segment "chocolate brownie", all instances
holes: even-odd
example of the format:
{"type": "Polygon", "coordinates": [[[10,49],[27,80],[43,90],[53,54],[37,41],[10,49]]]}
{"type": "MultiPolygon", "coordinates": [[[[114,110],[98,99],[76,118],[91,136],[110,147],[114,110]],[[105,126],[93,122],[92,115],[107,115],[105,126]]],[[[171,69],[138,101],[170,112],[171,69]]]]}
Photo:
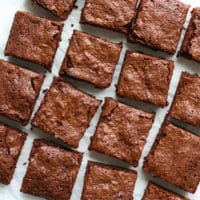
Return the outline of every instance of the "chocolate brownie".
{"type": "Polygon", "coordinates": [[[84,133],[88,127],[91,120],[101,102],[101,101],[94,98],[73,87],[68,83],[63,80],[58,78],[54,78],[54,80],[49,90],[45,96],[43,101],[40,106],[38,111],[35,116],[32,122],[33,126],[37,127],[48,133],[52,134],[55,138],[59,139],[75,148],[78,147],[80,139],[81,139],[84,133]]]}
{"type": "Polygon", "coordinates": [[[70,44],[63,62],[60,73],[62,75],[66,75],[83,80],[87,81],[93,84],[97,87],[102,88],[109,87],[112,81],[113,74],[117,63],[119,58],[122,47],[122,43],[117,44],[106,41],[79,31],[75,30],[71,39],[70,44]]]}
{"type": "Polygon", "coordinates": [[[170,183],[188,192],[194,193],[195,192],[200,181],[200,137],[180,128],[179,128],[168,122],[165,122],[161,129],[151,150],[149,154],[145,160],[143,167],[144,171],[152,175],[170,183]]]}
{"type": "Polygon", "coordinates": [[[173,118],[183,121],[192,125],[200,127],[200,77],[196,74],[190,74],[186,72],[182,72],[182,73],[177,90],[170,110],[170,116],[173,118]]]}
{"type": "Polygon", "coordinates": [[[137,166],[144,146],[146,142],[146,138],[152,126],[154,119],[154,114],[145,112],[134,108],[124,104],[118,102],[110,98],[106,98],[102,113],[94,136],[93,135],[89,150],[95,150],[102,153],[112,156],[129,163],[135,167],[137,166]]]}
{"type": "Polygon", "coordinates": [[[15,15],[13,24],[10,33],[5,50],[5,56],[12,56],[26,60],[34,62],[41,65],[45,67],[51,72],[52,65],[57,48],[61,39],[61,35],[63,27],[63,24],[43,18],[38,17],[26,12],[22,12],[18,11],[15,15]]]}
{"type": "Polygon", "coordinates": [[[87,169],[84,182],[84,186],[82,194],[81,200],[96,199],[113,200],[120,199],[129,200],[133,200],[133,191],[135,183],[137,176],[136,172],[129,170],[124,169],[110,166],[89,161],[87,167],[87,169]]]}
{"type": "Polygon", "coordinates": [[[182,44],[181,51],[180,49],[179,55],[187,58],[192,59],[196,61],[200,62],[200,36],[199,38],[200,32],[200,8],[194,8],[192,11],[192,16],[190,20],[189,26],[185,36],[184,40],[182,44]]]}
{"type": "Polygon", "coordinates": [[[134,17],[136,12],[136,8],[137,0],[102,0],[98,1],[90,0],[86,0],[86,2],[82,12],[80,23],[85,23],[103,27],[118,31],[125,33],[127,33],[129,28],[131,27],[132,21],[134,17]]]}
{"type": "Polygon", "coordinates": [[[173,72],[174,66],[174,62],[172,61],[162,59],[134,52],[128,51],[127,50],[126,54],[121,72],[119,80],[117,87],[117,94],[120,96],[129,98],[154,104],[155,105],[163,107],[167,105],[167,100],[169,87],[173,72]]]}
{"type": "Polygon", "coordinates": [[[143,200],[188,200],[187,198],[180,196],[165,189],[153,183],[149,183],[145,191],[145,193],[142,199],[143,200]]]}
{"type": "Polygon", "coordinates": [[[0,182],[4,184],[8,184],[10,183],[13,176],[14,170],[15,170],[17,161],[23,146],[26,138],[26,134],[20,131],[14,129],[6,125],[0,123],[0,182]]]}
{"type": "Polygon", "coordinates": [[[21,187],[21,191],[27,193],[37,196],[43,197],[47,199],[69,200],[72,192],[73,186],[75,182],[82,160],[82,153],[66,150],[47,141],[39,139],[34,140],[34,141],[29,160],[29,165],[21,187]]]}
{"type": "Polygon", "coordinates": [[[0,114],[13,120],[20,122],[24,125],[26,125],[30,118],[37,98],[39,94],[40,90],[44,77],[34,72],[19,67],[6,61],[0,59],[0,110],[0,114]]]}
{"type": "Polygon", "coordinates": [[[65,20],[66,20],[69,15],[71,12],[74,6],[76,0],[32,0],[32,2],[36,3],[48,10],[60,18],[60,19],[65,20]]]}
{"type": "Polygon", "coordinates": [[[184,23],[188,12],[189,6],[183,3],[178,0],[141,0],[135,24],[134,24],[132,30],[131,28],[129,36],[128,41],[141,44],[151,47],[151,48],[161,50],[173,54],[176,52],[177,47],[181,34],[184,23]]]}

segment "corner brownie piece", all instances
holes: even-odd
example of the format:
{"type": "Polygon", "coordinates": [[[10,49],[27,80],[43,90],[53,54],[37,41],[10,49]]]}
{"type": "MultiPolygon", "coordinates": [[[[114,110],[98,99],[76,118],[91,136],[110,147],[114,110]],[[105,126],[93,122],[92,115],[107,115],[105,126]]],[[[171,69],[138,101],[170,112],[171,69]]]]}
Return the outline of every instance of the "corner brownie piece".
{"type": "Polygon", "coordinates": [[[119,159],[127,162],[135,167],[137,166],[144,146],[146,142],[146,138],[152,126],[154,119],[154,114],[145,112],[134,108],[124,104],[117,102],[110,98],[106,98],[102,113],[94,136],[93,135],[91,143],[89,147],[90,150],[95,150],[102,153],[115,157],[119,159]]]}
{"type": "Polygon", "coordinates": [[[192,11],[192,16],[190,20],[189,26],[185,36],[184,40],[182,44],[181,51],[180,49],[179,55],[187,58],[192,59],[196,61],[200,62],[200,35],[200,8],[194,8],[192,11]]]}
{"type": "Polygon", "coordinates": [[[63,27],[63,24],[43,18],[38,17],[26,12],[20,12],[20,11],[15,14],[14,20],[5,50],[5,56],[12,56],[26,60],[34,62],[41,65],[45,67],[51,72],[52,65],[57,48],[61,39],[61,35],[63,27]]]}
{"type": "Polygon", "coordinates": [[[125,33],[127,33],[129,28],[131,27],[132,21],[134,17],[136,12],[136,8],[137,0],[109,0],[111,1],[105,0],[96,1],[92,0],[86,0],[86,2],[82,12],[80,23],[85,23],[103,27],[118,31],[125,33]]]}
{"type": "Polygon", "coordinates": [[[182,72],[182,73],[177,90],[170,110],[170,117],[183,121],[192,125],[200,127],[200,78],[197,74],[193,74],[193,75],[186,72],[182,72]]]}
{"type": "Polygon", "coordinates": [[[0,123],[0,182],[4,184],[8,184],[10,183],[13,176],[14,170],[15,170],[17,161],[23,146],[26,139],[26,134],[20,131],[14,129],[6,125],[0,123]]]}
{"type": "Polygon", "coordinates": [[[75,148],[78,147],[79,142],[88,126],[97,109],[101,102],[101,101],[94,98],[78,90],[73,87],[68,83],[63,80],[58,78],[54,78],[54,80],[49,90],[45,96],[43,101],[40,106],[39,109],[35,115],[33,120],[32,125],[39,128],[48,133],[52,134],[55,138],[59,139],[75,148]]]}
{"type": "Polygon", "coordinates": [[[129,98],[154,104],[155,105],[163,107],[167,105],[167,100],[169,87],[173,72],[174,66],[174,62],[172,61],[162,59],[134,52],[128,51],[127,50],[117,87],[117,94],[120,96],[129,98]]]}
{"type": "Polygon", "coordinates": [[[134,24],[132,29],[130,31],[129,37],[129,41],[132,42],[141,44],[146,45],[154,49],[161,50],[173,54],[176,52],[177,47],[182,31],[183,25],[185,21],[189,6],[183,3],[178,0],[141,0],[135,24],[134,24]]]}
{"type": "Polygon", "coordinates": [[[38,74],[34,72],[19,67],[6,61],[0,59],[0,96],[0,114],[7,117],[11,119],[22,123],[23,125],[27,124],[30,118],[37,98],[39,94],[42,83],[44,78],[43,75],[38,74]]]}
{"type": "Polygon", "coordinates": [[[117,63],[119,58],[122,47],[122,43],[116,44],[110,42],[93,36],[87,34],[79,31],[75,30],[71,39],[70,44],[63,62],[60,72],[61,75],[66,75],[83,80],[84,80],[93,84],[97,87],[102,88],[109,87],[112,81],[113,74],[117,63]]]}
{"type": "Polygon", "coordinates": [[[34,140],[34,141],[29,160],[29,165],[21,187],[21,192],[23,192],[42,197],[49,199],[69,200],[71,195],[74,184],[82,161],[82,153],[66,150],[47,141],[39,139],[34,140]]]}
{"type": "Polygon", "coordinates": [[[124,169],[110,166],[89,161],[87,167],[87,169],[84,182],[84,186],[82,194],[81,200],[96,199],[113,200],[120,199],[129,200],[133,200],[133,191],[135,183],[137,177],[137,173],[131,170],[124,169]]]}
{"type": "Polygon", "coordinates": [[[71,12],[74,6],[76,0],[55,0],[57,1],[53,0],[32,0],[32,2],[36,3],[53,13],[55,15],[59,17],[60,19],[65,20],[66,20],[69,15],[71,12]]]}
{"type": "Polygon", "coordinates": [[[152,175],[170,183],[188,192],[194,193],[200,181],[200,137],[180,128],[179,128],[166,121],[160,130],[155,142],[151,150],[144,163],[143,167],[144,171],[152,175]]]}
{"type": "Polygon", "coordinates": [[[188,200],[187,198],[180,196],[161,187],[153,183],[149,183],[145,191],[145,193],[142,199],[143,200],[188,200]]]}

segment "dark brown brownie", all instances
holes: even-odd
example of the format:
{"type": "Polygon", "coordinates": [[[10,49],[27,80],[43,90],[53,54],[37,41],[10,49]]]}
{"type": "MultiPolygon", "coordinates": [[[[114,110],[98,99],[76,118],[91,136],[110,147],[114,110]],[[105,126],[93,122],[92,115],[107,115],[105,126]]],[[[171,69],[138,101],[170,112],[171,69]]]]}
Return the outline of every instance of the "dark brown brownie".
{"type": "Polygon", "coordinates": [[[31,61],[44,66],[51,72],[52,65],[57,48],[61,39],[61,35],[63,27],[63,24],[43,18],[38,17],[26,12],[22,12],[18,11],[15,15],[14,21],[11,30],[7,43],[5,50],[5,56],[12,56],[26,60],[31,61]]]}
{"type": "Polygon", "coordinates": [[[41,105],[32,122],[34,126],[39,128],[48,133],[52,134],[55,138],[59,139],[75,148],[78,147],[80,139],[81,139],[97,109],[101,102],[101,101],[94,98],[78,90],[73,87],[68,83],[63,80],[58,78],[54,78],[54,80],[41,105]]]}
{"type": "Polygon", "coordinates": [[[200,36],[199,38],[200,32],[200,8],[194,8],[192,11],[192,15],[187,32],[186,33],[184,40],[182,44],[181,51],[180,49],[179,55],[187,58],[192,59],[196,61],[200,62],[200,36]]]}
{"type": "Polygon", "coordinates": [[[75,30],[71,39],[70,44],[63,62],[60,73],[62,75],[66,75],[83,80],[87,81],[95,85],[96,87],[103,88],[110,86],[115,68],[119,58],[122,47],[122,43],[116,44],[101,39],[87,34],[79,31],[75,30]]]}
{"type": "Polygon", "coordinates": [[[135,167],[137,166],[144,146],[146,142],[146,138],[152,126],[154,119],[154,114],[145,112],[134,108],[124,104],[117,102],[110,98],[106,98],[105,102],[98,125],[95,134],[92,139],[89,149],[91,150],[95,150],[99,152],[107,154],[129,163],[135,167]]]}
{"type": "Polygon", "coordinates": [[[80,23],[85,23],[103,27],[118,31],[125,33],[127,33],[129,28],[131,27],[132,21],[134,17],[136,12],[136,8],[137,0],[102,0],[98,1],[90,0],[86,0],[86,2],[82,12],[80,23]]]}
{"type": "Polygon", "coordinates": [[[29,165],[21,187],[21,191],[27,193],[37,196],[43,197],[47,199],[69,200],[72,192],[73,186],[75,182],[82,160],[82,153],[71,151],[66,150],[55,145],[47,141],[39,139],[34,140],[34,141],[29,160],[29,165]]]}
{"type": "Polygon", "coordinates": [[[193,74],[193,75],[186,72],[183,72],[181,76],[177,90],[170,110],[170,115],[171,117],[199,127],[200,127],[200,78],[197,74],[193,74]]]}
{"type": "Polygon", "coordinates": [[[126,54],[123,65],[119,80],[117,87],[117,94],[120,96],[129,98],[146,102],[151,103],[155,105],[163,107],[167,105],[167,100],[169,87],[171,79],[173,73],[174,65],[173,61],[166,60],[138,53],[127,51],[126,54]]]}
{"type": "Polygon", "coordinates": [[[44,77],[34,72],[19,67],[6,61],[0,59],[0,96],[0,114],[9,118],[16,121],[21,122],[24,126],[28,123],[35,104],[37,98],[39,94],[40,90],[44,77]]]}
{"type": "Polygon", "coordinates": [[[137,177],[137,173],[133,171],[102,164],[89,161],[87,167],[87,169],[84,182],[84,186],[82,194],[81,200],[96,199],[113,200],[120,199],[129,200],[133,200],[133,191],[135,183],[137,177]]]}
{"type": "Polygon", "coordinates": [[[187,198],[180,196],[161,187],[153,183],[149,183],[145,191],[145,193],[142,199],[143,200],[188,200],[187,198]]]}
{"type": "Polygon", "coordinates": [[[22,148],[24,144],[26,138],[26,134],[17,130],[14,129],[6,125],[0,123],[0,182],[4,184],[8,184],[10,183],[13,176],[14,171],[16,167],[16,164],[22,148]]]}
{"type": "Polygon", "coordinates": [[[184,190],[189,192],[194,193],[199,183],[200,179],[200,137],[182,129],[175,126],[169,122],[165,122],[161,129],[151,150],[144,162],[144,166],[143,167],[144,171],[152,175],[170,183],[184,190]]]}
{"type": "Polygon", "coordinates": [[[182,31],[183,25],[185,21],[189,6],[183,3],[178,0],[141,0],[135,24],[134,24],[132,29],[130,31],[129,37],[129,41],[132,42],[142,44],[151,47],[151,48],[161,50],[173,54],[176,52],[177,47],[182,31]]]}
{"type": "Polygon", "coordinates": [[[69,15],[71,12],[74,6],[76,0],[32,0],[32,2],[36,3],[48,10],[60,18],[60,19],[65,20],[66,20],[69,15]]]}

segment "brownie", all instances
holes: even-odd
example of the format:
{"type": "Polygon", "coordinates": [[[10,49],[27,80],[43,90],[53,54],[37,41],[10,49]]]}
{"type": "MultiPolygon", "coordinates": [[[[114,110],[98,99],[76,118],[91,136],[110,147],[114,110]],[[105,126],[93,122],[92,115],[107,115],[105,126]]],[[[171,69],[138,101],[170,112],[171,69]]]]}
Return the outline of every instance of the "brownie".
{"type": "Polygon", "coordinates": [[[161,128],[152,148],[149,154],[145,159],[143,167],[144,171],[152,175],[170,183],[188,192],[194,193],[195,192],[200,181],[200,137],[180,128],[179,128],[168,122],[165,122],[161,128]]]}
{"type": "Polygon", "coordinates": [[[118,31],[125,33],[127,33],[129,28],[131,27],[132,21],[134,17],[136,12],[136,8],[137,0],[109,0],[111,1],[105,0],[96,1],[92,0],[86,0],[86,2],[82,12],[80,23],[85,23],[93,25],[99,26],[118,31]]]}
{"type": "Polygon", "coordinates": [[[39,109],[35,115],[33,120],[32,125],[39,128],[48,133],[53,135],[57,139],[59,139],[75,148],[78,147],[80,139],[81,139],[97,109],[101,102],[93,97],[86,94],[76,89],[68,83],[63,80],[58,78],[54,78],[54,80],[49,90],[46,94],[43,101],[40,106],[39,109]]]}
{"type": "Polygon", "coordinates": [[[133,191],[135,183],[137,177],[137,173],[131,170],[124,169],[110,166],[89,161],[87,167],[84,183],[84,186],[83,190],[81,200],[95,199],[101,200],[99,199],[110,200],[114,200],[118,199],[123,200],[133,200],[133,191]]]}
{"type": "Polygon", "coordinates": [[[129,41],[132,42],[142,44],[150,47],[157,50],[161,50],[173,54],[176,52],[177,47],[181,34],[184,23],[188,12],[189,6],[183,3],[178,0],[141,0],[138,11],[137,17],[135,23],[130,31],[129,37],[129,41]]]}
{"type": "Polygon", "coordinates": [[[8,126],[1,123],[0,124],[0,182],[4,184],[8,184],[10,183],[13,176],[14,170],[15,170],[17,161],[23,146],[26,139],[26,134],[20,131],[14,129],[8,126]]]}
{"type": "Polygon", "coordinates": [[[117,94],[122,97],[126,97],[132,99],[147,102],[159,106],[163,107],[167,105],[167,100],[169,87],[173,72],[174,66],[174,62],[172,61],[162,59],[155,57],[150,56],[135,52],[127,51],[123,64],[120,76],[117,87],[117,94]]]}
{"type": "Polygon", "coordinates": [[[51,71],[52,66],[55,54],[61,39],[61,33],[64,25],[58,22],[49,20],[45,18],[41,18],[33,15],[29,13],[25,12],[18,11],[15,15],[13,24],[10,33],[5,50],[5,56],[12,56],[33,62],[41,65],[51,71]]]}
{"type": "Polygon", "coordinates": [[[110,98],[106,98],[105,102],[98,125],[95,134],[92,138],[91,143],[89,147],[90,150],[95,150],[102,153],[115,157],[119,159],[127,162],[135,167],[137,166],[144,146],[146,142],[146,139],[151,128],[154,120],[154,114],[145,112],[116,101],[110,98]]]}
{"type": "Polygon", "coordinates": [[[43,75],[38,74],[34,72],[19,67],[6,61],[0,59],[0,72],[1,70],[0,77],[0,114],[13,120],[20,122],[24,125],[26,125],[30,118],[37,98],[39,94],[42,83],[44,78],[43,75]]]}
{"type": "Polygon", "coordinates": [[[145,193],[142,199],[143,200],[188,200],[187,198],[180,196],[165,189],[153,183],[149,183],[145,191],[145,193]]]}
{"type": "Polygon", "coordinates": [[[200,36],[199,38],[200,30],[200,8],[194,8],[192,11],[192,16],[190,20],[189,26],[185,35],[184,40],[182,44],[181,50],[179,51],[179,55],[184,57],[187,58],[192,59],[198,62],[200,62],[200,44],[199,46],[200,40],[200,36]]]}
{"type": "Polygon", "coordinates": [[[82,161],[82,153],[66,150],[47,141],[39,139],[34,140],[34,141],[29,160],[29,165],[22,184],[21,188],[21,192],[23,192],[42,197],[49,199],[69,200],[71,195],[74,184],[82,161]]]}
{"type": "Polygon", "coordinates": [[[109,87],[112,81],[113,74],[117,63],[119,58],[122,47],[122,43],[115,44],[105,40],[95,37],[79,31],[75,30],[71,39],[70,44],[63,62],[60,72],[61,75],[67,75],[71,77],[79,79],[84,80],[93,84],[97,87],[102,88],[109,87]]]}
{"type": "Polygon", "coordinates": [[[53,13],[55,15],[59,17],[60,19],[65,20],[67,19],[73,8],[76,0],[55,0],[57,1],[53,0],[32,0],[32,2],[36,3],[53,13]]]}
{"type": "Polygon", "coordinates": [[[183,121],[192,125],[200,127],[200,77],[196,74],[190,74],[186,72],[182,72],[182,73],[177,90],[170,110],[170,116],[173,118],[183,121]]]}

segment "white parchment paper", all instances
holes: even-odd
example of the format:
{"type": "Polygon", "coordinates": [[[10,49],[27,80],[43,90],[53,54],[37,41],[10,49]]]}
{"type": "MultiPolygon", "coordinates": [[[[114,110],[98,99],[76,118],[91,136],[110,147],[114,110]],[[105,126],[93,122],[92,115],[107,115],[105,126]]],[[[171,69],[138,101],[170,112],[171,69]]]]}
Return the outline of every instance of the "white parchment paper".
{"type": "MultiPolygon", "coordinates": [[[[41,90],[48,89],[51,83],[53,76],[57,76],[70,39],[74,29],[82,30],[90,34],[95,35],[113,42],[118,42],[122,41],[124,46],[117,66],[115,72],[112,84],[108,89],[98,89],[87,83],[75,80],[68,79],[73,85],[80,89],[96,96],[96,98],[103,100],[106,96],[112,97],[120,100],[130,105],[149,111],[156,111],[156,116],[155,121],[148,137],[147,142],[143,151],[139,166],[136,168],[131,167],[127,164],[118,160],[102,154],[88,151],[87,149],[90,142],[90,138],[93,134],[100,114],[101,108],[100,108],[91,122],[91,126],[87,130],[79,145],[78,151],[84,152],[84,157],[73,191],[71,198],[71,200],[79,200],[81,195],[85,170],[88,160],[96,161],[132,169],[138,171],[138,178],[136,182],[134,193],[134,200],[141,200],[146,186],[149,180],[153,180],[157,183],[192,200],[200,200],[200,185],[195,194],[190,194],[171,185],[157,179],[150,177],[143,173],[142,166],[143,158],[148,154],[160,126],[171,104],[172,99],[175,92],[180,75],[182,71],[187,71],[191,73],[198,73],[200,76],[200,64],[181,58],[176,59],[176,56],[169,56],[168,54],[157,51],[157,52],[141,46],[129,43],[126,40],[126,36],[123,34],[89,25],[80,25],[79,22],[81,10],[86,0],[77,0],[76,4],[78,8],[74,9],[68,19],[62,22],[65,24],[61,42],[55,58],[52,73],[48,73],[41,67],[35,64],[17,59],[4,56],[4,50],[12,23],[15,12],[19,10],[29,12],[39,16],[44,16],[56,20],[60,20],[47,11],[40,7],[31,3],[31,0],[0,0],[0,58],[2,59],[9,60],[14,63],[35,71],[46,75],[46,77],[41,90]],[[115,94],[115,85],[117,82],[126,49],[130,49],[136,51],[142,51],[147,54],[161,57],[175,61],[175,68],[170,88],[168,100],[169,105],[164,109],[126,99],[117,98],[115,94]]],[[[27,132],[28,136],[18,161],[17,166],[11,184],[7,186],[0,183],[0,200],[30,200],[43,199],[30,195],[21,193],[20,191],[21,184],[28,165],[28,159],[34,138],[45,138],[52,139],[52,137],[43,133],[42,131],[34,129],[31,130],[30,122],[25,128],[18,123],[9,120],[3,117],[0,117],[0,121],[1,121],[27,132]]],[[[196,0],[182,0],[183,2],[192,5],[190,11],[193,7],[200,6],[200,1],[196,0]]],[[[37,101],[34,111],[36,111],[44,95],[42,91],[37,101]]],[[[190,16],[190,12],[184,26],[187,27],[190,16]]],[[[200,130],[191,128],[195,133],[200,134],[200,130]]],[[[181,39],[182,39],[185,32],[184,29],[181,39]]]]}

